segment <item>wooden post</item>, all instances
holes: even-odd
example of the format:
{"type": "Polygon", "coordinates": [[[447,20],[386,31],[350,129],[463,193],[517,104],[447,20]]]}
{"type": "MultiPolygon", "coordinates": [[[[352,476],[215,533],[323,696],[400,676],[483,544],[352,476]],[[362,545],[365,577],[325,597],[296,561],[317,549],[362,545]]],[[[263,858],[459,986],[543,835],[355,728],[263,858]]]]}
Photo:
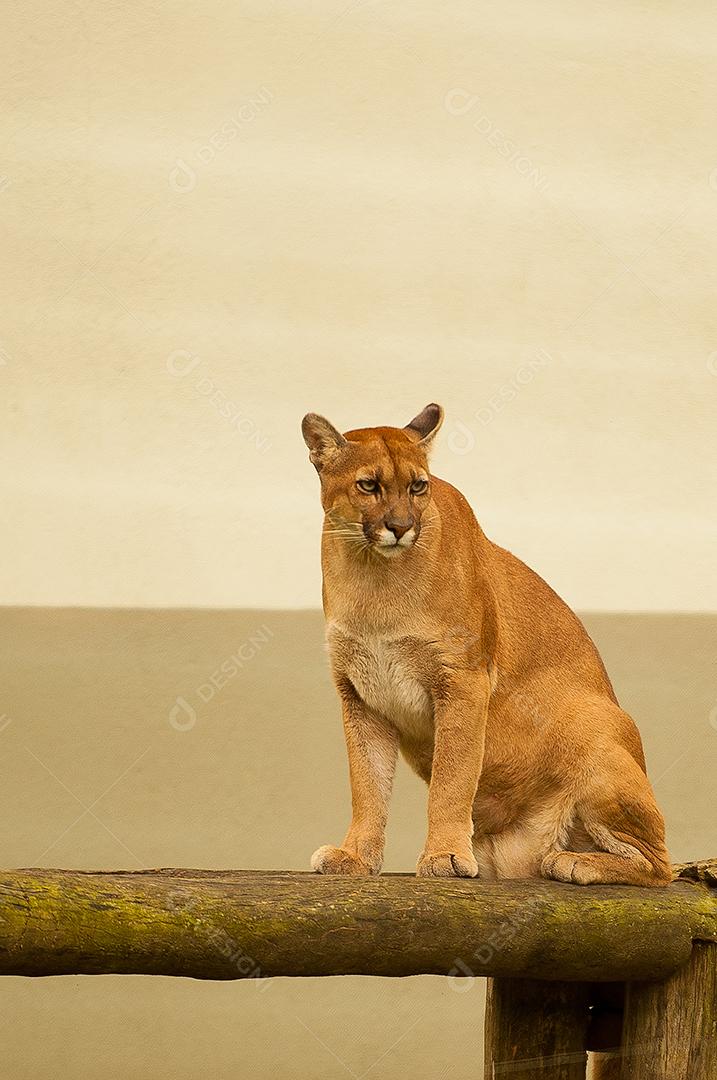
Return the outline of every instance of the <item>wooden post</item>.
{"type": "Polygon", "coordinates": [[[589,984],[501,978],[488,980],[488,988],[485,1030],[485,1080],[499,1080],[503,1078],[519,1080],[585,1080],[587,1056],[585,1048],[589,1019],[589,984]]]}
{"type": "Polygon", "coordinates": [[[642,982],[628,984],[624,1017],[621,1080],[714,1080],[717,1076],[717,943],[696,941],[693,946],[691,958],[685,965],[664,981],[651,983],[642,982]]]}

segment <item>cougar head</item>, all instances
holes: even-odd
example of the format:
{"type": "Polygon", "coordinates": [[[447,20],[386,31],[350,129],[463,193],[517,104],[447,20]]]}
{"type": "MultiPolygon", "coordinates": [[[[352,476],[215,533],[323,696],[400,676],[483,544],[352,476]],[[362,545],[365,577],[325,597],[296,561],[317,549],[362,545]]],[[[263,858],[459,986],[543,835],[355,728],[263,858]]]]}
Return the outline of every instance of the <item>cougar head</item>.
{"type": "Polygon", "coordinates": [[[430,446],[443,421],[443,410],[438,404],[430,404],[403,428],[386,427],[364,428],[341,433],[324,417],[309,412],[303,419],[302,432],[321,483],[321,500],[326,516],[325,531],[362,551],[370,551],[384,557],[396,557],[410,549],[420,536],[422,518],[431,500],[431,480],[427,457],[430,446]]]}

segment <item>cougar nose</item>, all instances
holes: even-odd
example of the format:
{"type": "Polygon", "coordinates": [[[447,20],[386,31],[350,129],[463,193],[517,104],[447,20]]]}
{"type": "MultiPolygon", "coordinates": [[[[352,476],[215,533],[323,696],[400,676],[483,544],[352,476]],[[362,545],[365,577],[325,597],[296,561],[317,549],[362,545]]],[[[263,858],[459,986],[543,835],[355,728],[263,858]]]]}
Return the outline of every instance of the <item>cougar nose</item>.
{"type": "Polygon", "coordinates": [[[413,520],[385,520],[385,526],[389,531],[393,533],[397,540],[404,536],[413,526],[413,520]]]}

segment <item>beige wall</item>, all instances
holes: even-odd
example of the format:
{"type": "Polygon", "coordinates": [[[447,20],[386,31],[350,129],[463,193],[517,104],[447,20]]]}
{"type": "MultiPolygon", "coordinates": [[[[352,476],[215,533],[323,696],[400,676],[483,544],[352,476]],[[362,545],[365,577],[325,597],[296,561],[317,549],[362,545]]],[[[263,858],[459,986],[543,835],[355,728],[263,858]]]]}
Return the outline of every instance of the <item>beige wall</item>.
{"type": "Polygon", "coordinates": [[[717,151],[713,140],[717,16],[707,3],[679,7],[504,3],[242,3],[68,5],[40,0],[6,11],[2,46],[1,277],[3,528],[0,534],[0,602],[19,604],[313,606],[319,603],[317,486],[297,431],[304,410],[324,411],[340,426],[405,422],[429,400],[441,400],[449,414],[435,469],[464,489],[490,534],[525,557],[577,607],[597,609],[714,609],[717,352],[714,299],[717,151]]]}
{"type": "MultiPolygon", "coordinates": [[[[711,4],[568,3],[305,0],[128,3],[27,0],[4,11],[0,58],[0,457],[0,603],[22,606],[0,612],[0,817],[5,825],[0,864],[93,867],[178,865],[306,868],[311,850],[340,836],[349,803],[345,755],[316,612],[29,611],[28,606],[292,608],[319,605],[317,484],[298,431],[303,412],[321,410],[342,427],[407,421],[430,399],[443,402],[449,418],[435,454],[435,470],[464,489],[489,534],[524,556],[578,609],[717,609],[715,542],[717,343],[714,297],[717,155],[714,128],[717,16],[711,4]],[[205,702],[198,690],[234,649],[266,624],[272,639],[226,688],[205,702]],[[197,710],[186,732],[171,724],[180,697],[197,710]]],[[[108,977],[0,981],[0,1038],[4,1073],[16,1080],[231,1077],[474,1077],[479,1074],[483,983],[456,994],[446,980],[273,980],[267,987],[108,977]]],[[[715,776],[714,617],[621,615],[588,618],[622,701],[639,722],[674,859],[714,853],[713,787],[698,778],[715,776]]],[[[392,808],[387,869],[411,871],[425,831],[425,789],[402,767],[392,808]]]]}

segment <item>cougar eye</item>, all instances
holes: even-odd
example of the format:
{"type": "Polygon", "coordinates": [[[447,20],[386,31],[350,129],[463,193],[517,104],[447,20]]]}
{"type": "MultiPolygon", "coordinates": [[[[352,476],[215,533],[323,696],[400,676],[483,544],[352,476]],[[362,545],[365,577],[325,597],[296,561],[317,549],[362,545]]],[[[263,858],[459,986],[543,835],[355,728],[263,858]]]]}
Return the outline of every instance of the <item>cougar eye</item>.
{"type": "Polygon", "coordinates": [[[424,479],[417,479],[410,486],[410,490],[413,495],[419,495],[425,493],[428,487],[428,481],[424,479]]]}
{"type": "Polygon", "coordinates": [[[378,489],[379,486],[377,481],[373,479],[360,479],[356,482],[358,489],[365,493],[375,493],[378,489]]]}

